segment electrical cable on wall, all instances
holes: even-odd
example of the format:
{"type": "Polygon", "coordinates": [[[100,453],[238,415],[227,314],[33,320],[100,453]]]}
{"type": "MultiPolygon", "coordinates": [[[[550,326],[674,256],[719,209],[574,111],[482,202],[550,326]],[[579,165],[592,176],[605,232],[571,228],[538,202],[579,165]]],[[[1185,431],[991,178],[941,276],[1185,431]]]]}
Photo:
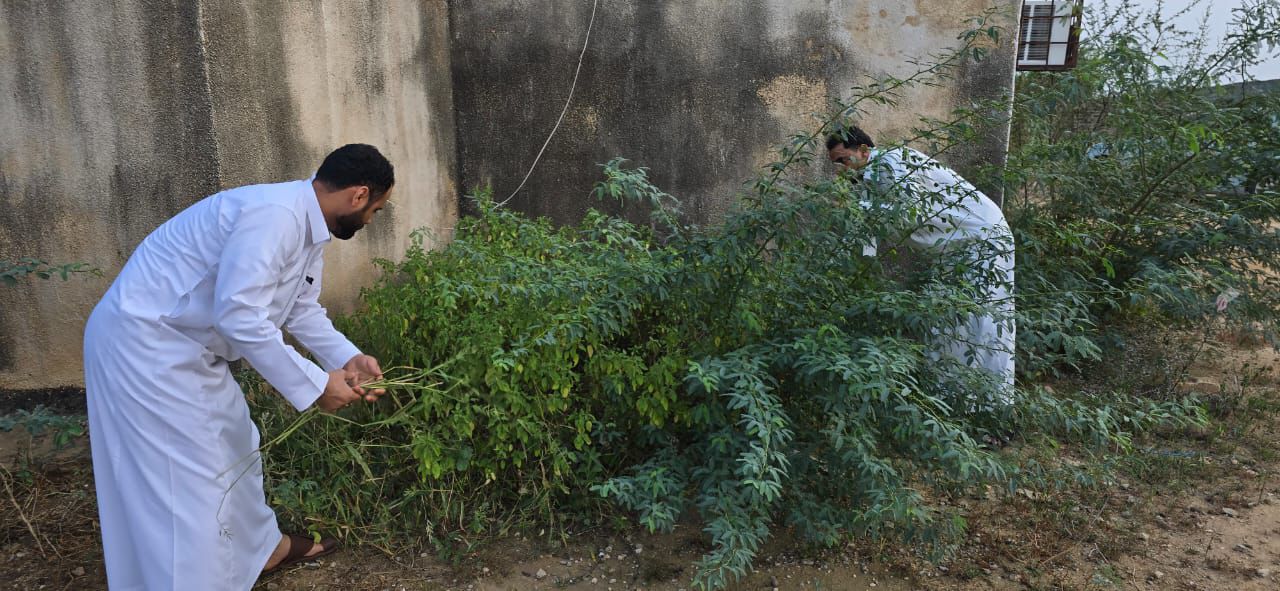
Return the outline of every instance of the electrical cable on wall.
{"type": "Polygon", "coordinates": [[[514,197],[523,187],[536,167],[547,147],[557,131],[563,120],[571,103],[588,45],[599,1],[595,0],[593,6],[583,46],[571,85],[568,97],[559,117],[548,137],[542,146],[529,170],[516,189],[504,200],[496,205],[501,208],[514,197]]]}

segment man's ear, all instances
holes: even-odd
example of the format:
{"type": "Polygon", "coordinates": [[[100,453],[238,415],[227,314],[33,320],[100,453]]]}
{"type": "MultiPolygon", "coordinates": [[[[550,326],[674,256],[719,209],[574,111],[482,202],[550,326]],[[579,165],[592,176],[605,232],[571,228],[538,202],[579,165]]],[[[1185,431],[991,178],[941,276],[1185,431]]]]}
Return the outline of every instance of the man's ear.
{"type": "Polygon", "coordinates": [[[361,209],[367,205],[370,199],[370,191],[367,186],[359,185],[351,187],[353,191],[350,197],[350,203],[354,209],[361,209]]]}

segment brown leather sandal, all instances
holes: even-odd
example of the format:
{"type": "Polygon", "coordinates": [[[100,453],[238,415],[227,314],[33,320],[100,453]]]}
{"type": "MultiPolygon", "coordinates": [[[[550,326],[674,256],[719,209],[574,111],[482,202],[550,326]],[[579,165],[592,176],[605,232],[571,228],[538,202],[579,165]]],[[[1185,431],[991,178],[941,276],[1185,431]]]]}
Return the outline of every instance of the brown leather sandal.
{"type": "Polygon", "coordinates": [[[331,538],[324,538],[319,543],[321,551],[309,556],[307,554],[313,547],[315,543],[312,538],[295,534],[287,534],[290,539],[290,548],[283,559],[275,566],[262,572],[259,579],[280,573],[290,567],[299,564],[315,560],[333,553],[338,549],[338,540],[331,538]]]}

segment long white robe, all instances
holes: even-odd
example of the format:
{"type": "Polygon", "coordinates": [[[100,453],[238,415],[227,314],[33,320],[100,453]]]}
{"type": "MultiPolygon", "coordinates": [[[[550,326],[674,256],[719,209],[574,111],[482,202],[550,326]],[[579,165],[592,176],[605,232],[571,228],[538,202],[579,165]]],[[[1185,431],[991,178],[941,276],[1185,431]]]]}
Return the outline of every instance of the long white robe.
{"type": "Polygon", "coordinates": [[[233,188],[203,199],[160,226],[142,242],[91,315],[85,332],[84,358],[90,437],[108,582],[112,590],[235,590],[251,588],[281,536],[273,513],[266,503],[257,449],[260,439],[241,391],[229,372],[228,362],[243,357],[300,411],[311,405],[323,391],[328,373],[283,342],[282,327],[314,354],[327,369],[339,368],[360,351],[335,329],[317,300],[320,291],[323,247],[331,238],[310,181],[233,188]]]}
{"type": "MultiPolygon", "coordinates": [[[[973,258],[971,281],[980,288],[980,300],[988,312],[970,315],[957,326],[940,328],[934,346],[937,355],[946,355],[991,372],[998,378],[998,389],[989,401],[970,401],[969,407],[989,408],[992,402],[1007,403],[1012,401],[1014,378],[1015,325],[1012,289],[1014,280],[1014,250],[1012,234],[1001,209],[988,197],[952,170],[914,149],[904,147],[890,150],[872,150],[868,165],[863,169],[862,178],[882,191],[890,191],[914,200],[917,221],[906,242],[915,250],[938,253],[962,253],[973,258]],[[981,242],[1000,246],[980,253],[974,249],[981,242]]],[[[867,248],[863,254],[874,254],[874,248],[867,248]]]]}

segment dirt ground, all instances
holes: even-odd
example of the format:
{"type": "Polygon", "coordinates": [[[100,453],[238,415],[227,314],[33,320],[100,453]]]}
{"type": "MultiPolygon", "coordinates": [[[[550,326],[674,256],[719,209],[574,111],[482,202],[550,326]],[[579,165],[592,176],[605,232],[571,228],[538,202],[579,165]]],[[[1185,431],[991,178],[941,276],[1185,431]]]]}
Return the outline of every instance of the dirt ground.
{"type": "MultiPolygon", "coordinates": [[[[1273,350],[1222,345],[1193,367],[1186,388],[1204,394],[1219,417],[1214,428],[1141,452],[1120,479],[1083,493],[1021,490],[1015,495],[995,494],[949,501],[966,513],[967,538],[949,560],[935,566],[900,548],[861,542],[837,549],[812,549],[783,533],[765,548],[752,573],[732,589],[801,589],[850,591],[1080,589],[1201,590],[1280,590],[1280,393],[1277,389],[1278,358],[1273,350]]],[[[257,589],[292,591],[312,589],[497,591],[510,589],[633,590],[674,591],[688,589],[696,560],[707,549],[705,537],[691,525],[665,535],[578,535],[561,542],[515,538],[493,541],[454,566],[427,554],[390,556],[375,548],[351,547],[258,584],[257,589]]],[[[86,439],[78,436],[67,448],[54,449],[51,434],[34,437],[20,428],[0,434],[0,588],[28,590],[105,589],[86,439]]],[[[1022,453],[1025,443],[1016,443],[1004,453],[1022,453]]]]}

